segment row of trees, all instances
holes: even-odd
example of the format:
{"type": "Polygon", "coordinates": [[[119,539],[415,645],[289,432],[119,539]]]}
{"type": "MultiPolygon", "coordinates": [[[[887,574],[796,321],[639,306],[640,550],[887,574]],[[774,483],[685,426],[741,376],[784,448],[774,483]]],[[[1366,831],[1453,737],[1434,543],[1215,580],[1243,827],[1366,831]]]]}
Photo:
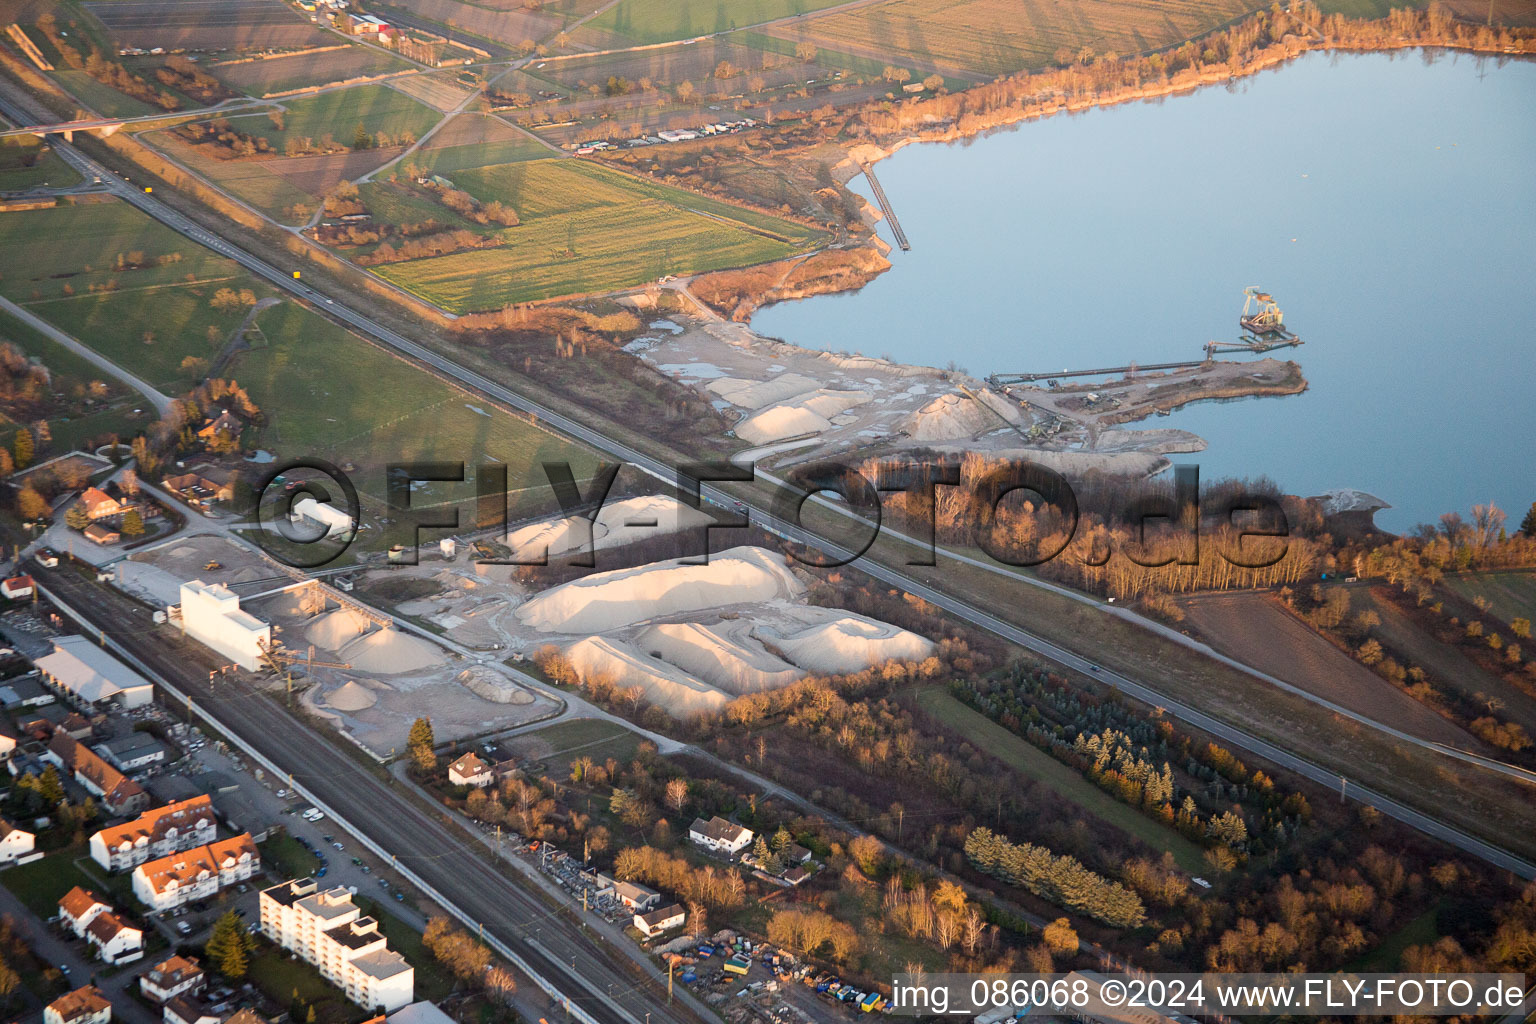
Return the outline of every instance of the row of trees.
{"type": "Polygon", "coordinates": [[[965,853],[971,864],[979,870],[1024,888],[1054,903],[1117,927],[1137,927],[1145,920],[1145,909],[1141,899],[1134,891],[1092,872],[1073,857],[1057,855],[1046,849],[1027,843],[1016,844],[984,827],[977,827],[965,840],[965,853]]]}

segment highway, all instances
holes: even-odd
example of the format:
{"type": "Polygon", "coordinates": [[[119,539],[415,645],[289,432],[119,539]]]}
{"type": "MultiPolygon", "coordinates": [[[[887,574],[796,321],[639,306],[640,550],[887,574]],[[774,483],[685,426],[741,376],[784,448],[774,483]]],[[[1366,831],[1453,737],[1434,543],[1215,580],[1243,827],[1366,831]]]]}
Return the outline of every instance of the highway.
{"type": "MultiPolygon", "coordinates": [[[[374,321],[277,268],[204,229],[183,214],[120,179],[70,145],[54,139],[54,150],[88,179],[99,175],[112,191],[161,222],[324,311],[363,334],[504,405],[532,415],[549,426],[675,487],[681,481],[678,471],[628,445],[531,400],[374,321]]],[[[1124,676],[1100,668],[1088,659],[868,559],[858,558],[850,564],[880,581],[923,599],[966,622],[1068,667],[1108,683],[1124,692],[1228,743],[1298,773],[1332,790],[1340,785],[1340,774],[1297,757],[1282,748],[1124,676]]],[[[1349,796],[1479,858],[1528,879],[1536,877],[1535,864],[1349,780],[1349,796]]],[[[791,541],[846,559],[852,553],[771,515],[764,509],[749,507],[753,522],[791,541]]],[[[702,497],[724,508],[732,507],[734,497],[708,484],[699,487],[702,497]]],[[[29,116],[8,95],[0,101],[0,112],[15,121],[29,116]]]]}
{"type": "Polygon", "coordinates": [[[632,962],[594,939],[525,888],[487,863],[481,843],[424,810],[399,789],[360,765],[341,748],[291,715],[278,701],[229,676],[210,684],[209,671],[219,663],[205,648],[180,636],[173,627],[153,627],[148,608],[114,589],[91,582],[68,566],[52,569],[34,566],[34,577],[51,598],[76,613],[92,636],[112,642],[138,662],[170,693],[184,701],[189,696],[198,713],[261,754],[303,792],[328,809],[352,831],[415,874],[479,924],[570,997],[574,1008],[601,1024],[642,1024],[646,1020],[702,1024],[707,1018],[684,992],[669,1005],[663,980],[638,983],[632,962]]]}

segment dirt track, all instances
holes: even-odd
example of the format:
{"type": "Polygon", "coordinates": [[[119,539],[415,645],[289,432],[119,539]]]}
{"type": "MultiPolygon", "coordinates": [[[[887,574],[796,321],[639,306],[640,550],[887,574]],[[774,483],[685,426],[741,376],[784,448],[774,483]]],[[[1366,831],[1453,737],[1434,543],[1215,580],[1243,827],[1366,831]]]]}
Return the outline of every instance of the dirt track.
{"type": "Polygon", "coordinates": [[[1421,738],[1475,750],[1482,749],[1482,743],[1338,650],[1263,594],[1224,594],[1195,597],[1180,601],[1187,614],[1186,624],[1198,631],[1211,646],[1258,669],[1358,713],[1421,738]]]}

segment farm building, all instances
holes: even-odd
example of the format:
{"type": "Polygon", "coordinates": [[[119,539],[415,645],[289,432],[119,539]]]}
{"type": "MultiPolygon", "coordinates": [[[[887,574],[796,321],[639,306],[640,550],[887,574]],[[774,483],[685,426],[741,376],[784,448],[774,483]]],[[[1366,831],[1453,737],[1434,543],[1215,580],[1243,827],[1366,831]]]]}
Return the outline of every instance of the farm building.
{"type": "Polygon", "coordinates": [[[307,520],[314,524],[325,528],[327,536],[341,536],[351,532],[355,525],[350,515],[331,504],[317,502],[314,498],[306,496],[294,503],[289,519],[296,523],[307,520]]]}

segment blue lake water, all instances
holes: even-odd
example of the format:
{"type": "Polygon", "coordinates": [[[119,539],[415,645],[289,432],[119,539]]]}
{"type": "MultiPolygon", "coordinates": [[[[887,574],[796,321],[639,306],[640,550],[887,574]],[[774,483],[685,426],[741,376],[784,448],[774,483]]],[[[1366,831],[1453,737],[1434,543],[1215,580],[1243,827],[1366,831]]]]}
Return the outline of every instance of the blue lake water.
{"type": "Polygon", "coordinates": [[[1034,122],[957,145],[910,145],[876,167],[914,250],[892,253],[893,268],[859,292],[773,306],[754,317],[754,329],[807,347],[855,351],[939,367],[955,362],[976,375],[1196,359],[1207,339],[1233,340],[1245,285],[1272,291],[1305,346],[1274,354],[1300,362],[1311,389],[1301,396],[1200,404],[1134,426],[1187,428],[1210,441],[1208,451],[1175,459],[1199,463],[1203,476],[1268,476],[1293,494],[1356,486],[1392,503],[1376,520],[1395,531],[1493,499],[1518,523],[1536,490],[1536,63],[1407,51],[1393,55],[1311,55],[1223,88],[1034,122]]]}

